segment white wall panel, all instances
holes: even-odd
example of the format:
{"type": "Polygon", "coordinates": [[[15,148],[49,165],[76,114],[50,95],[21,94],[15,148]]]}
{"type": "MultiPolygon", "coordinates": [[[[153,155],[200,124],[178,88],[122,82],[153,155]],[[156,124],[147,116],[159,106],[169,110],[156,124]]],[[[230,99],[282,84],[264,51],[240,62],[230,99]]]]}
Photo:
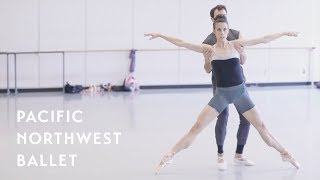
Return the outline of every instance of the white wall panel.
{"type": "Polygon", "coordinates": [[[54,87],[62,87],[62,82],[63,84],[62,77],[62,72],[63,70],[62,65],[63,59],[62,54],[58,53],[60,54],[40,54],[39,57],[40,58],[39,65],[39,87],[43,88],[54,87]]]}
{"type": "Polygon", "coordinates": [[[179,84],[210,84],[211,82],[211,73],[206,73],[204,69],[204,59],[202,54],[194,52],[187,50],[182,50],[184,51],[180,51],[180,62],[179,60],[180,67],[179,84]]]}
{"type": "Polygon", "coordinates": [[[175,85],[179,83],[179,73],[180,69],[179,58],[179,51],[159,51],[155,53],[151,51],[146,51],[140,52],[139,50],[136,54],[136,70],[135,74],[137,78],[141,85],[175,85]]]}
{"type": "Polygon", "coordinates": [[[0,51],[34,51],[38,50],[38,0],[0,0],[0,20],[1,24],[0,33],[0,51]]]}
{"type": "Polygon", "coordinates": [[[66,53],[65,56],[65,81],[70,83],[71,84],[80,84],[84,85],[85,84],[86,70],[86,60],[85,62],[86,57],[85,53],[66,53]]]}
{"type": "Polygon", "coordinates": [[[181,0],[181,4],[180,23],[181,38],[182,38],[191,42],[198,43],[202,43],[205,38],[212,32],[213,28],[209,13],[212,8],[216,5],[215,1],[209,0],[198,1],[190,0],[181,0]],[[195,13],[195,8],[199,10],[195,13]]]}
{"type": "Polygon", "coordinates": [[[172,35],[173,36],[180,36],[179,28],[180,14],[179,15],[180,9],[180,0],[134,0],[134,30],[133,28],[134,35],[134,48],[146,49],[155,48],[176,48],[172,45],[163,41],[157,40],[150,41],[142,35],[145,33],[148,32],[159,32],[172,35]]]}
{"type": "Polygon", "coordinates": [[[87,74],[86,80],[87,79],[86,85],[87,84],[88,85],[105,84],[110,83],[114,85],[122,85],[123,81],[128,73],[129,69],[130,60],[129,57],[129,52],[116,52],[94,53],[88,53],[87,56],[86,68],[87,74]]]}
{"type": "Polygon", "coordinates": [[[133,39],[132,35],[133,13],[133,0],[120,0],[116,1],[112,0],[87,0],[87,46],[88,50],[93,49],[131,49],[133,39]]]}
{"type": "Polygon", "coordinates": [[[0,88],[3,89],[7,88],[7,56],[5,55],[0,55],[0,88]]]}
{"type": "Polygon", "coordinates": [[[256,37],[268,33],[273,19],[271,14],[272,10],[270,8],[271,4],[268,3],[271,1],[259,1],[259,2],[251,0],[245,0],[235,1],[227,0],[226,6],[228,11],[228,19],[230,28],[240,30],[244,37],[256,37]]]}
{"type": "Polygon", "coordinates": [[[320,1],[316,0],[312,0],[312,8],[313,16],[312,14],[313,20],[313,37],[313,44],[316,48],[317,49],[313,50],[313,64],[312,62],[314,72],[313,75],[313,79],[316,81],[320,81],[320,32],[319,34],[320,30],[320,1]]]}
{"type": "MultiPolygon", "coordinates": [[[[17,87],[20,88],[38,88],[39,86],[39,56],[35,54],[29,54],[25,55],[17,55],[17,87]]],[[[14,83],[10,83],[10,87],[13,87],[14,83]]],[[[13,59],[12,57],[12,61],[13,63],[13,59]]],[[[13,66],[12,64],[12,66],[10,65],[12,68],[13,66]]],[[[14,79],[14,76],[10,76],[13,77],[14,79]]]]}
{"type": "Polygon", "coordinates": [[[262,1],[243,0],[239,1],[233,1],[229,0],[226,5],[228,9],[228,18],[230,25],[230,27],[235,28],[240,30],[244,36],[249,38],[256,37],[270,33],[290,30],[299,31],[300,33],[299,37],[295,39],[284,38],[275,42],[272,42],[272,46],[311,46],[312,40],[312,30],[311,26],[312,22],[312,12],[310,8],[310,2],[302,1],[294,0],[296,1],[288,0],[284,0],[280,1],[276,0],[262,1]],[[286,7],[290,6],[290,8],[286,7]]]}
{"type": "Polygon", "coordinates": [[[269,81],[272,82],[304,82],[309,81],[309,72],[308,61],[309,50],[301,49],[303,50],[295,49],[297,50],[284,49],[281,49],[277,50],[273,50],[270,52],[269,67],[269,81]]]}
{"type": "Polygon", "coordinates": [[[265,49],[245,49],[245,54],[246,52],[247,59],[245,63],[242,67],[243,67],[245,78],[246,76],[246,82],[249,83],[260,83],[267,82],[268,80],[267,76],[268,70],[268,65],[269,51],[265,49]]]}
{"type": "Polygon", "coordinates": [[[40,50],[44,51],[65,50],[85,50],[85,0],[40,0],[40,50]]]}
{"type": "Polygon", "coordinates": [[[14,67],[15,67],[14,64],[14,57],[13,55],[9,55],[9,64],[8,62],[9,66],[9,86],[10,88],[14,88],[14,78],[15,80],[14,67]]]}

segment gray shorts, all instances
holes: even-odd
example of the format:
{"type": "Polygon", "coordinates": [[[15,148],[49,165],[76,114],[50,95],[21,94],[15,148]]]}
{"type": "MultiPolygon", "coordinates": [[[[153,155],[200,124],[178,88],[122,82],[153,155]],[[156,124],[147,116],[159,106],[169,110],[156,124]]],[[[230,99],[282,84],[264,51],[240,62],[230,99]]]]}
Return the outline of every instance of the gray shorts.
{"type": "Polygon", "coordinates": [[[255,106],[248,94],[247,91],[245,83],[236,86],[228,87],[217,87],[216,90],[214,97],[212,98],[208,104],[210,106],[216,110],[220,114],[228,105],[233,103],[238,111],[242,114],[247,111],[251,109],[255,106]]]}

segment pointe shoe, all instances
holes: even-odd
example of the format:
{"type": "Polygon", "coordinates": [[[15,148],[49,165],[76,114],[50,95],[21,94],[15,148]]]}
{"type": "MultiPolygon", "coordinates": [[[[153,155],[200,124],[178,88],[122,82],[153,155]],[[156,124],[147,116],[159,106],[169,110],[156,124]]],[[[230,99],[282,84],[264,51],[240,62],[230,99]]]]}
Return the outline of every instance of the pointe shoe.
{"type": "Polygon", "coordinates": [[[222,157],[218,157],[217,162],[218,170],[223,171],[227,170],[227,162],[223,160],[225,159],[222,157]]]}
{"type": "Polygon", "coordinates": [[[240,158],[236,158],[235,156],[234,161],[234,163],[237,165],[249,166],[253,166],[256,164],[254,162],[248,159],[242,157],[240,158]]]}
{"type": "Polygon", "coordinates": [[[171,153],[167,153],[167,154],[163,156],[160,162],[156,168],[155,169],[155,173],[156,175],[159,174],[162,169],[169,164],[173,163],[172,162],[172,160],[174,153],[170,154],[171,153]]]}
{"type": "Polygon", "coordinates": [[[295,160],[289,152],[283,152],[285,153],[281,153],[282,160],[285,162],[289,162],[298,169],[300,168],[300,164],[295,160]]]}

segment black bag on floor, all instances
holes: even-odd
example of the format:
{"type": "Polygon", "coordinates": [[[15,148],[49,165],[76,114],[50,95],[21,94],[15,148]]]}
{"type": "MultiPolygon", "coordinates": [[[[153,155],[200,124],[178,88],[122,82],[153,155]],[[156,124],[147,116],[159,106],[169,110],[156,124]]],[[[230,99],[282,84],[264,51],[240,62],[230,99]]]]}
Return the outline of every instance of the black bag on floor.
{"type": "Polygon", "coordinates": [[[64,88],[65,88],[65,93],[79,93],[84,89],[82,85],[74,85],[74,86],[69,84],[68,82],[67,82],[64,88]]]}

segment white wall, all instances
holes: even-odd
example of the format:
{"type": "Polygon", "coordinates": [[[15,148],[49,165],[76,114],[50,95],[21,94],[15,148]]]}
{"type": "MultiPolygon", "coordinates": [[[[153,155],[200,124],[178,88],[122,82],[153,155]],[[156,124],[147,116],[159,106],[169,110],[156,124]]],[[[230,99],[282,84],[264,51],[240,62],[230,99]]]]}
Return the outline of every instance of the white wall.
{"type": "Polygon", "coordinates": [[[313,28],[313,43],[315,47],[318,47],[314,50],[313,57],[313,61],[312,65],[313,69],[313,76],[315,81],[320,81],[320,32],[319,34],[320,30],[320,1],[316,0],[313,0],[312,3],[313,13],[312,17],[313,21],[312,26],[313,24],[312,30],[313,28]]]}
{"type": "MultiPolygon", "coordinates": [[[[248,82],[292,82],[311,81],[310,76],[319,81],[320,77],[319,48],[315,49],[312,56],[304,47],[319,46],[320,38],[320,6],[318,0],[308,0],[304,1],[294,0],[273,0],[265,1],[243,0],[238,1],[224,0],[217,1],[207,0],[121,0],[117,1],[111,0],[0,0],[0,21],[2,25],[0,29],[0,51],[77,51],[108,50],[107,52],[73,53],[66,53],[66,81],[75,84],[81,84],[85,85],[103,83],[121,84],[129,69],[129,50],[133,48],[138,49],[136,57],[136,75],[141,85],[202,84],[210,84],[210,75],[204,73],[202,55],[186,50],[180,50],[172,45],[160,40],[150,41],[143,37],[143,33],[151,31],[157,31],[173,35],[192,42],[201,43],[212,30],[209,12],[212,7],[221,3],[227,5],[229,20],[231,28],[239,29],[244,36],[249,38],[272,32],[287,30],[296,30],[301,32],[299,38],[283,38],[271,43],[247,49],[248,61],[244,67],[248,82]],[[313,75],[309,74],[313,69],[313,75]],[[276,49],[280,47],[285,49],[276,49]]],[[[62,54],[41,54],[39,55],[18,55],[17,75],[19,88],[59,87],[62,83],[62,54]]],[[[0,88],[6,88],[6,56],[0,56],[0,88]]],[[[14,86],[13,59],[10,55],[10,87],[14,86]]]]}
{"type": "Polygon", "coordinates": [[[38,49],[39,44],[39,36],[38,38],[39,31],[38,24],[39,26],[38,16],[39,18],[38,9],[38,0],[0,0],[0,20],[1,24],[0,33],[0,51],[34,51],[38,49]]]}
{"type": "Polygon", "coordinates": [[[85,11],[86,9],[85,0],[39,0],[39,37],[40,41],[39,46],[40,51],[70,50],[76,49],[79,50],[85,50],[86,42],[85,43],[86,31],[85,25],[86,16],[85,11]]]}

